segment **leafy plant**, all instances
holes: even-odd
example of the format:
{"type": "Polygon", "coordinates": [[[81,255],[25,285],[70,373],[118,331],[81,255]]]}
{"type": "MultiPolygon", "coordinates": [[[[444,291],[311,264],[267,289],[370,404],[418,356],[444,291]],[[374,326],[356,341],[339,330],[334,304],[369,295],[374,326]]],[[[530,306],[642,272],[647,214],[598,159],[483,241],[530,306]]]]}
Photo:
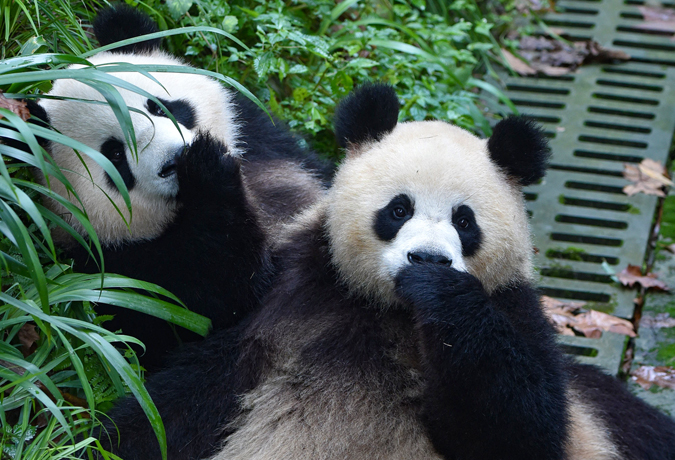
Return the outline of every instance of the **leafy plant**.
{"type": "Polygon", "coordinates": [[[218,37],[196,34],[186,37],[171,37],[167,43],[171,51],[188,59],[197,67],[211,69],[232,77],[248,88],[292,128],[305,134],[319,151],[335,158],[339,156],[332,134],[332,115],[336,102],[358,84],[371,80],[386,81],[395,86],[402,104],[401,120],[444,119],[474,131],[488,135],[492,131],[479,92],[488,91],[516,111],[498,88],[473,75],[488,70],[490,61],[501,59],[498,43],[491,32],[494,25],[484,19],[474,0],[459,0],[450,4],[438,1],[427,3],[423,0],[371,1],[346,0],[337,4],[331,0],[236,0],[226,3],[216,0],[158,2],[150,0],[141,4],[163,27],[206,25],[221,28],[234,34],[247,46],[247,50],[223,44],[218,37]]]}
{"type": "MultiPolygon", "coordinates": [[[[87,275],[74,273],[71,266],[63,261],[51,233],[56,230],[69,235],[88,249],[91,257],[99,259],[102,272],[105,266],[99,241],[75,190],[38,141],[39,137],[68,146],[82,156],[88,156],[102,166],[118,187],[133,219],[128,193],[118,172],[104,156],[85,145],[51,130],[29,123],[6,108],[0,108],[0,163],[0,330],[0,420],[3,424],[1,458],[72,457],[81,450],[103,449],[91,434],[99,424],[100,410],[109,408],[112,400],[133,392],[147,414],[163,447],[165,443],[164,429],[158,413],[142,382],[142,371],[130,344],[143,345],[135,338],[108,331],[99,325],[107,318],[97,318],[93,306],[96,301],[143,311],[205,335],[210,327],[209,320],[182,308],[178,299],[162,287],[112,274],[87,275]],[[42,204],[43,200],[55,200],[69,211],[86,232],[86,240],[67,222],[42,204]],[[63,182],[70,197],[58,196],[48,185],[54,181],[63,182]],[[28,152],[7,141],[23,142],[28,148],[28,152]],[[45,179],[36,182],[34,171],[45,179]]],[[[34,37],[27,41],[41,44],[36,48],[17,45],[13,50],[19,55],[0,62],[0,90],[6,100],[36,97],[35,89],[48,90],[54,78],[76,79],[98,90],[110,105],[131,145],[135,139],[128,108],[117,89],[122,88],[142,94],[142,90],[116,77],[113,72],[126,71],[144,72],[161,71],[210,73],[187,67],[164,69],[122,64],[94,68],[85,59],[92,50],[91,45],[74,50],[69,40],[52,44],[40,40],[41,25],[34,19],[27,22],[34,37]],[[57,51],[67,48],[72,54],[39,51],[57,51]]],[[[56,1],[47,15],[48,3],[35,4],[39,18],[48,17],[66,4],[56,1]]],[[[17,16],[10,11],[5,17],[4,30],[24,33],[14,20],[17,16]]],[[[75,35],[86,36],[85,32],[77,22],[75,35]]],[[[18,1],[18,8],[25,13],[29,5],[18,1]]],[[[205,27],[191,29],[202,32],[205,27]]]]}

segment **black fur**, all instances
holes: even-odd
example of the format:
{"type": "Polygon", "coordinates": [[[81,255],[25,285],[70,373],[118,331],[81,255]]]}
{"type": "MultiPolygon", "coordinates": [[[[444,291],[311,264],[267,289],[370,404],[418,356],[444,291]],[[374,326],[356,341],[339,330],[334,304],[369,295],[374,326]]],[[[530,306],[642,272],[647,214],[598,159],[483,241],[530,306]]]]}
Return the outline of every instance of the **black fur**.
{"type": "Polygon", "coordinates": [[[596,367],[578,364],[570,364],[572,387],[580,391],[581,399],[597,408],[597,414],[604,422],[610,431],[611,439],[618,448],[620,453],[627,459],[662,460],[675,460],[675,421],[651,407],[630,393],[622,382],[605,374],[596,367]]]}
{"type": "Polygon", "coordinates": [[[237,119],[245,128],[240,133],[238,146],[246,150],[242,167],[244,171],[255,163],[277,160],[288,160],[293,161],[300,165],[306,170],[319,178],[325,186],[330,186],[335,165],[321,158],[305,149],[300,147],[299,140],[286,129],[285,124],[277,119],[272,119],[248,98],[236,92],[234,100],[238,113],[237,119]]]}
{"type": "MultiPolygon", "coordinates": [[[[235,369],[225,360],[210,361],[209,372],[229,380],[232,373],[245,372],[249,375],[265,375],[272,364],[267,360],[279,354],[275,338],[296,336],[305,340],[300,355],[301,373],[295,377],[300,386],[327,380],[344,382],[345,388],[383,381],[389,391],[405,400],[404,405],[420,408],[419,417],[428,429],[435,447],[446,458],[561,459],[566,430],[565,378],[560,357],[554,345],[554,333],[538,306],[534,290],[524,285],[488,296],[475,278],[455,270],[430,264],[420,264],[404,272],[398,279],[399,292],[413,303],[416,314],[404,309],[391,309],[383,313],[364,298],[349,295],[332,266],[329,247],[320,221],[312,227],[301,232],[274,256],[280,268],[274,287],[242,336],[243,350],[235,369]],[[423,356],[420,365],[428,387],[421,402],[416,396],[405,397],[407,387],[393,376],[406,375],[411,371],[407,360],[393,360],[404,341],[414,340],[419,330],[423,356]],[[316,323],[331,325],[318,335],[306,333],[305,329],[316,323]]],[[[180,415],[169,419],[173,445],[188,445],[194,435],[194,422],[198,416],[201,429],[211,432],[235,414],[229,405],[225,412],[218,406],[221,399],[229,400],[243,388],[236,383],[223,390],[221,383],[211,392],[209,378],[203,383],[184,376],[195,373],[182,367],[171,373],[155,375],[150,381],[152,398],[160,407],[181,405],[180,415]],[[201,389],[198,407],[192,401],[192,391],[183,379],[201,389]],[[189,396],[175,397],[185,390],[189,396]],[[172,386],[170,395],[163,387],[172,386]]],[[[120,453],[126,459],[151,458],[143,446],[153,437],[146,428],[145,434],[135,435],[120,453]],[[142,451],[142,456],[127,455],[142,451]]],[[[133,431],[143,416],[136,404],[126,402],[131,411],[113,413],[113,418],[124,432],[133,431]]],[[[171,457],[175,459],[199,458],[193,451],[171,457]]],[[[411,346],[411,363],[420,360],[411,346]]]]}
{"type": "Polygon", "coordinates": [[[554,332],[540,308],[536,292],[526,284],[501,290],[489,297],[477,279],[471,275],[440,264],[416,264],[404,269],[397,278],[397,292],[412,304],[422,332],[422,344],[425,355],[425,374],[428,385],[423,404],[423,416],[433,443],[440,454],[449,459],[524,459],[562,459],[567,430],[565,379],[561,356],[556,349],[554,332]]]}
{"type": "Polygon", "coordinates": [[[335,132],[338,143],[342,148],[346,148],[350,145],[358,145],[370,141],[378,141],[394,129],[398,121],[399,105],[398,99],[392,87],[388,85],[379,83],[369,83],[361,86],[340,102],[336,109],[334,118],[335,132]]]}
{"type": "MultiPolygon", "coordinates": [[[[148,34],[154,33],[160,31],[156,23],[148,16],[142,12],[131,7],[123,3],[119,3],[100,10],[94,22],[94,33],[101,46],[104,46],[124,40],[148,34]]],[[[141,54],[154,52],[159,49],[161,40],[159,39],[153,39],[113,49],[111,52],[116,53],[134,53],[141,54]]]]}
{"type": "MultiPolygon", "coordinates": [[[[238,411],[239,396],[254,387],[259,379],[258,368],[250,368],[238,365],[242,356],[254,356],[259,345],[255,342],[244,344],[239,341],[238,328],[212,334],[200,343],[187,345],[171,358],[171,367],[155,374],[145,385],[150,393],[162,418],[166,432],[168,458],[174,460],[185,459],[196,460],[208,458],[215,453],[222,439],[230,433],[222,429],[238,411]]],[[[126,460],[142,460],[161,459],[159,446],[151,426],[135,398],[127,397],[108,413],[109,417],[98,437],[104,445],[126,460]]],[[[255,362],[265,359],[260,355],[255,362]]]]}
{"type": "MultiPolygon", "coordinates": [[[[33,99],[28,99],[25,101],[31,114],[31,119],[28,121],[42,127],[48,128],[50,122],[49,117],[43,107],[39,105],[37,101],[33,99]]],[[[40,144],[44,147],[46,145],[40,144]]],[[[49,142],[43,139],[47,143],[49,142]]]]}
{"type": "MultiPolygon", "coordinates": [[[[100,147],[99,150],[106,158],[112,162],[122,178],[128,191],[132,190],[134,188],[136,181],[129,165],[125,151],[125,146],[123,142],[114,138],[110,138],[103,143],[100,147]]],[[[111,177],[107,173],[106,176],[107,180],[110,187],[116,187],[111,177]]]]}
{"type": "Polygon", "coordinates": [[[388,205],[378,211],[375,216],[374,230],[379,239],[386,241],[394,239],[398,232],[408,220],[412,219],[414,212],[414,207],[409,197],[403,193],[393,198],[388,205]],[[398,215],[397,212],[402,212],[402,215],[398,215]]]}
{"type": "MultiPolygon", "coordinates": [[[[153,240],[132,242],[103,248],[106,272],[116,273],[154,283],[166,288],[176,295],[192,310],[210,318],[215,329],[226,328],[238,323],[256,304],[256,288],[265,285],[265,274],[263,248],[264,236],[258,224],[243,187],[239,160],[227,154],[225,147],[207,135],[196,138],[188,151],[177,162],[180,210],[175,219],[161,235],[153,240]]],[[[122,328],[125,333],[141,339],[148,347],[141,361],[148,370],[157,369],[167,351],[175,347],[176,341],[172,327],[164,321],[142,313],[99,304],[96,311],[100,314],[117,314],[116,318],[105,325],[112,330],[122,328]]],[[[84,248],[76,246],[66,254],[74,259],[77,271],[95,273],[99,271],[98,261],[90,258],[84,248]]],[[[175,328],[183,340],[195,340],[197,335],[180,328],[175,328]]]]}
{"type": "MultiPolygon", "coordinates": [[[[161,98],[157,98],[167,109],[178,123],[191,130],[196,126],[196,117],[195,110],[189,102],[181,99],[177,100],[166,100],[161,98]]],[[[153,101],[149,99],[146,104],[148,110],[151,114],[156,116],[167,117],[167,115],[160,106],[153,101]]]]}
{"type": "Polygon", "coordinates": [[[453,224],[460,238],[462,245],[462,256],[469,257],[475,254],[480,247],[482,240],[482,233],[480,228],[476,221],[474,212],[468,205],[460,205],[457,210],[453,212],[452,219],[453,224]]]}
{"type": "Polygon", "coordinates": [[[492,160],[510,176],[514,178],[523,186],[531,185],[544,177],[551,152],[542,128],[532,120],[522,116],[511,116],[500,121],[495,127],[492,135],[488,141],[488,149],[492,160]]]}
{"type": "MultiPolygon", "coordinates": [[[[28,122],[42,127],[49,128],[49,118],[44,108],[37,103],[33,98],[24,100],[31,115],[28,122]]],[[[28,147],[25,143],[8,137],[2,137],[0,140],[4,145],[21,150],[27,151],[28,147]]],[[[37,138],[38,144],[48,151],[50,141],[44,138],[38,136],[37,138]]]]}

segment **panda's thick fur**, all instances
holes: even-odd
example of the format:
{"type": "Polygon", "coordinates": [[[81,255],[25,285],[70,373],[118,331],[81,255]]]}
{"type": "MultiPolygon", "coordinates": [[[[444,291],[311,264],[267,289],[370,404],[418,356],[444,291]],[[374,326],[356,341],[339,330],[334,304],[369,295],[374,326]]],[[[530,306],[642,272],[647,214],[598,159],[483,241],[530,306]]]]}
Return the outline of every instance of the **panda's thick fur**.
{"type": "MultiPolygon", "coordinates": [[[[29,105],[32,114],[62,133],[102,152],[116,167],[128,188],[132,206],[131,216],[113,181],[95,161],[59,143],[48,143],[46,148],[73,186],[104,248],[105,271],[156,283],[177,295],[190,309],[211,318],[214,329],[230,327],[245,316],[265,282],[264,247],[273,240],[281,224],[316,200],[323,192],[332,167],[302,147],[287,130],[244,97],[238,96],[207,76],[183,73],[155,72],[151,77],[137,72],[111,72],[115,76],[159,98],[174,117],[180,131],[156,102],[132,91],[118,88],[127,106],[143,113],[130,112],[138,147],[137,157],[125,140],[122,129],[108,104],[73,101],[67,98],[104,101],[98,90],[76,80],[56,80],[47,97],[29,105]]],[[[97,313],[117,315],[106,326],[141,339],[148,348],[141,361],[148,369],[156,369],[168,349],[177,346],[174,330],[168,323],[141,313],[100,304],[97,313]]],[[[157,31],[157,27],[145,14],[124,5],[115,5],[102,11],[94,22],[94,31],[101,45],[157,31]]],[[[170,66],[184,63],[160,50],[158,39],[99,53],[89,59],[94,66],[123,63],[170,66]]],[[[98,259],[65,234],[54,235],[74,261],[76,271],[99,272],[98,259]]],[[[81,224],[53,200],[46,205],[86,236],[81,224]]],[[[80,205],[61,183],[52,178],[49,183],[54,191],[80,205]]],[[[186,341],[197,336],[179,328],[179,335],[186,341]]]]}
{"type": "MultiPolygon", "coordinates": [[[[214,458],[218,460],[339,459],[360,460],[391,459],[560,459],[675,459],[675,422],[631,395],[619,382],[591,366],[577,365],[563,356],[532,283],[531,244],[521,187],[543,177],[549,152],[542,131],[525,118],[509,118],[499,123],[487,142],[451,124],[435,121],[397,123],[398,102],[392,88],[378,84],[361,87],[337,107],[336,133],[348,152],[326,197],[291,224],[273,252],[278,274],[260,309],[237,329],[216,335],[179,355],[175,367],[159,373],[146,384],[166,424],[170,459],[214,458]]],[[[120,433],[113,446],[125,460],[160,458],[156,440],[136,401],[128,399],[110,414],[120,433]]]]}

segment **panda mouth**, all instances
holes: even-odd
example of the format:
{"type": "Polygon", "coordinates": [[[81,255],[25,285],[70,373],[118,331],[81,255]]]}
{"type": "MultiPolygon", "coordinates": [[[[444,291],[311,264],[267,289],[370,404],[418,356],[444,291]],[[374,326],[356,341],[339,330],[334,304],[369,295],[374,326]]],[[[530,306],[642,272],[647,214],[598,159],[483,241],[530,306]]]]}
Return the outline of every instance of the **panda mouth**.
{"type": "Polygon", "coordinates": [[[162,178],[167,178],[176,174],[176,164],[175,160],[170,160],[162,166],[162,168],[158,175],[162,178]]]}

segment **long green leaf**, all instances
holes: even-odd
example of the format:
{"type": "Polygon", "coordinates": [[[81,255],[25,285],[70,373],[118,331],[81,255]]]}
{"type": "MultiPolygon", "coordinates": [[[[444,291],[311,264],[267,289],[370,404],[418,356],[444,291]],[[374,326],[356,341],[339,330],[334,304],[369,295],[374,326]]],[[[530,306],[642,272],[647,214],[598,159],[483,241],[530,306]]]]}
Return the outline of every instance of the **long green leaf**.
{"type": "Polygon", "coordinates": [[[168,36],[198,32],[208,32],[224,36],[248,51],[250,48],[234,36],[220,29],[202,26],[196,27],[185,27],[143,35],[113,43],[81,54],[80,57],[85,58],[90,57],[101,52],[106,51],[128,45],[164,37],[168,36]]]}
{"type": "MultiPolygon", "coordinates": [[[[159,441],[162,457],[166,460],[166,436],[161,418],[150,396],[138,376],[114,347],[98,333],[76,329],[69,324],[78,324],[75,320],[48,315],[37,308],[13,298],[5,293],[0,292],[0,300],[16,307],[25,312],[75,336],[90,346],[102,357],[106,359],[129,387],[143,409],[151,424],[159,441]]],[[[59,411],[54,405],[53,410],[59,411]]],[[[93,326],[85,323],[87,327],[93,326]]]]}
{"type": "Polygon", "coordinates": [[[0,200],[0,232],[11,238],[19,249],[31,275],[31,277],[39,294],[43,309],[48,310],[49,303],[47,287],[45,275],[36,250],[33,244],[28,231],[18,216],[4,201],[0,200]]]}
{"type": "Polygon", "coordinates": [[[109,304],[145,313],[170,322],[204,336],[208,334],[210,327],[210,320],[198,314],[176,305],[157,299],[141,296],[133,292],[86,289],[77,289],[57,294],[52,294],[53,301],[57,302],[78,301],[88,301],[109,304]]]}

